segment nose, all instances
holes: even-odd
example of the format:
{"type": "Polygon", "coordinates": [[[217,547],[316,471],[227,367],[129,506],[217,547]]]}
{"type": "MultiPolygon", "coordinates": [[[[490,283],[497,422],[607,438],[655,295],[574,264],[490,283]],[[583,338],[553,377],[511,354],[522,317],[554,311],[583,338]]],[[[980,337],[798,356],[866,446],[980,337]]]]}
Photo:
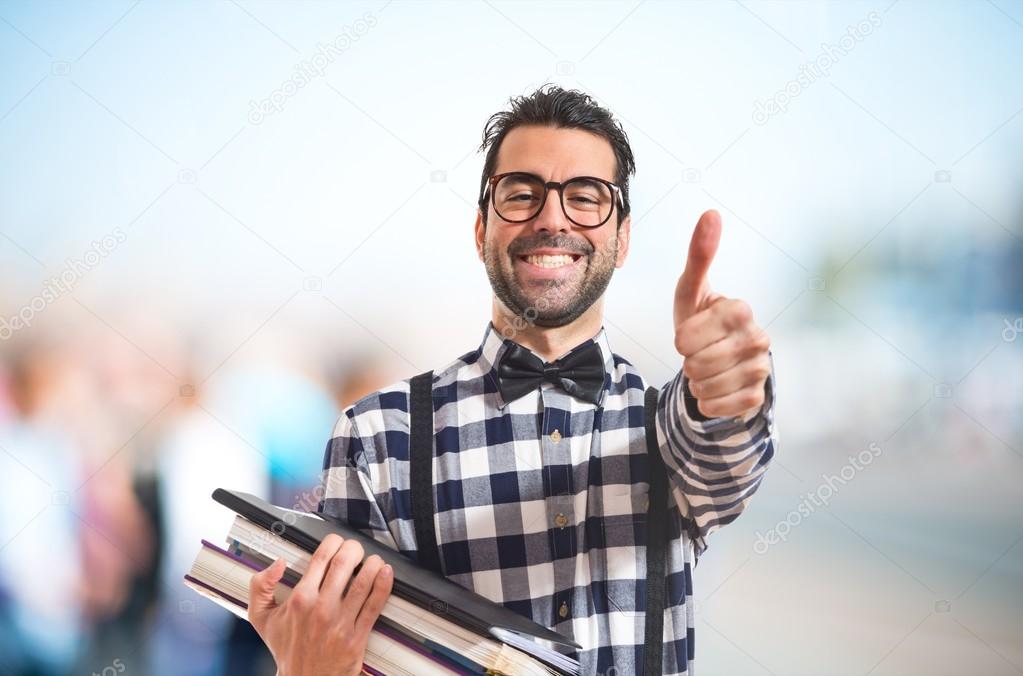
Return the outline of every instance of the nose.
{"type": "Polygon", "coordinates": [[[534,219],[532,226],[535,231],[560,232],[569,232],[572,228],[561,206],[561,197],[559,191],[551,186],[547,191],[544,206],[534,219]]]}

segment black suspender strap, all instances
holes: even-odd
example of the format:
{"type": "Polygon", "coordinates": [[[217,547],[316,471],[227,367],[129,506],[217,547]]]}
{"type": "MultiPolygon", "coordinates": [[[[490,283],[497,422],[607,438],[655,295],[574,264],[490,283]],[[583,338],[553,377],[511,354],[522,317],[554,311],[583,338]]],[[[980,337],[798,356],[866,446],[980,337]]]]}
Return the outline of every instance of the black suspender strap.
{"type": "Polygon", "coordinates": [[[433,371],[428,371],[412,378],[410,385],[410,468],[411,508],[417,545],[417,557],[420,564],[438,573],[442,573],[434,520],[435,510],[433,484],[434,435],[432,389],[433,371]]]}
{"type": "Polygon", "coordinates": [[[648,457],[649,497],[647,525],[646,576],[646,604],[644,662],[644,675],[653,676],[662,674],[663,636],[663,615],[666,594],[667,490],[667,475],[657,440],[656,427],[657,402],[659,390],[655,387],[649,387],[645,394],[645,422],[648,457]]]}

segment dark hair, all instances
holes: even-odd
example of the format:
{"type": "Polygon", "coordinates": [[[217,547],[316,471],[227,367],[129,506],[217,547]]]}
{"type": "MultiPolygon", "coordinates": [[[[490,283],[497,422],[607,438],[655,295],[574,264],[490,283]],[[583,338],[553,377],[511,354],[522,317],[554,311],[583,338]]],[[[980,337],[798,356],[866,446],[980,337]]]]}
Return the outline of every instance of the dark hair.
{"type": "Polygon", "coordinates": [[[484,164],[478,204],[485,224],[488,212],[488,198],[485,193],[488,179],[494,172],[500,147],[506,135],[514,128],[527,125],[539,125],[560,128],[585,130],[603,137],[611,144],[616,161],[614,182],[620,186],[623,205],[617,217],[619,226],[631,210],[628,189],[629,177],[635,174],[635,160],[626,134],[621,125],[608,110],[597,104],[591,96],[576,90],[567,90],[548,82],[529,95],[509,98],[510,109],[496,113],[490,117],[485,126],[479,152],[488,149],[484,164]]]}

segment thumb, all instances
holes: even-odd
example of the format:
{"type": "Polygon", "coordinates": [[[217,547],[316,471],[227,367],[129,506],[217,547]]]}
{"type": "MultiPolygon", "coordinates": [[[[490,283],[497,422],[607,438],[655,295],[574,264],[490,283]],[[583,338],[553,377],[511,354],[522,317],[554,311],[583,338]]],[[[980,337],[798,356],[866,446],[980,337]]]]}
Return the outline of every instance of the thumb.
{"type": "Polygon", "coordinates": [[[675,323],[677,324],[699,311],[710,294],[709,283],[707,279],[708,272],[719,245],[721,233],[721,216],[716,210],[708,210],[702,214],[694,230],[689,247],[688,255],[685,267],[676,287],[675,302],[675,323]]]}
{"type": "Polygon", "coordinates": [[[249,605],[248,612],[250,622],[256,627],[261,626],[266,617],[277,605],[274,599],[274,589],[286,570],[286,564],[284,558],[278,558],[273,564],[253,575],[250,581],[249,605]]]}

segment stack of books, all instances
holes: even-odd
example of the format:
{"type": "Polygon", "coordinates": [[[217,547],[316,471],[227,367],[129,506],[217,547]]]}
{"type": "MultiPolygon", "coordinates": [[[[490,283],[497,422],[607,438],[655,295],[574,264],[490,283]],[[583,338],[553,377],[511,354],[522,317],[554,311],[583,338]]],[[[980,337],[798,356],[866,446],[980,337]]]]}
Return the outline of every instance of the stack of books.
{"type": "Polygon", "coordinates": [[[287,569],[275,592],[277,603],[283,603],[308,567],[312,553],[329,533],[361,542],[367,557],[376,553],[395,570],[391,594],[369,638],[363,668],[370,675],[427,676],[453,674],[578,675],[579,662],[556,649],[579,649],[579,644],[417,565],[410,559],[340,521],[323,514],[299,512],[278,507],[249,494],[217,488],[212,498],[238,514],[224,542],[219,545],[205,539],[184,583],[246,621],[250,578],[280,557],[287,561],[287,569]]]}

